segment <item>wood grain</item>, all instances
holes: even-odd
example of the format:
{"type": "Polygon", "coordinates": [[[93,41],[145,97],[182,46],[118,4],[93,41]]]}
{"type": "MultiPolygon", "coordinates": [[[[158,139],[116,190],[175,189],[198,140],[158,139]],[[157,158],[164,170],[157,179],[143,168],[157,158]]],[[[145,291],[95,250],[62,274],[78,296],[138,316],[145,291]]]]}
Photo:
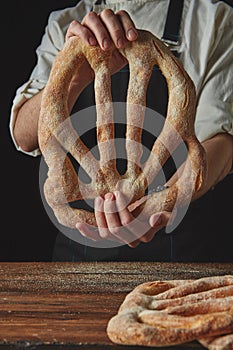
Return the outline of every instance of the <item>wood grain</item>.
{"type": "MultiPolygon", "coordinates": [[[[195,264],[131,262],[83,263],[39,263],[35,262],[29,263],[0,263],[0,349],[51,349],[55,348],[70,349],[78,348],[89,349],[129,349],[129,347],[115,345],[107,338],[106,329],[108,321],[117,311],[127,293],[140,283],[155,280],[199,278],[203,276],[232,274],[233,264],[195,264]]],[[[189,343],[175,348],[177,349],[203,349],[199,343],[189,343]]],[[[142,346],[136,349],[144,349],[142,346]]]]}

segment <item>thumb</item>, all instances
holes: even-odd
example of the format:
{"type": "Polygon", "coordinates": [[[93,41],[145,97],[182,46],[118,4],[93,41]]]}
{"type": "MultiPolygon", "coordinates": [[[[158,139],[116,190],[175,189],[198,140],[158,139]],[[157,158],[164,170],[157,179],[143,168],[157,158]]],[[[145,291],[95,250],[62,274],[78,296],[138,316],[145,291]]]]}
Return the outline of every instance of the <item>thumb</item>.
{"type": "Polygon", "coordinates": [[[150,219],[149,220],[150,226],[154,228],[161,228],[167,225],[171,217],[171,213],[170,212],[162,211],[164,212],[159,212],[151,215],[150,219]]]}

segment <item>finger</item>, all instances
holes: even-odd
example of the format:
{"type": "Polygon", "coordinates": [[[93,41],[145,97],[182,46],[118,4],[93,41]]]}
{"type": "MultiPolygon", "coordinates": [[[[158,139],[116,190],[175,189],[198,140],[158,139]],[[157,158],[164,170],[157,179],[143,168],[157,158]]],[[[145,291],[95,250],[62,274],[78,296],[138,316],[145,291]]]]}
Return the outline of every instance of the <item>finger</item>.
{"type": "Polygon", "coordinates": [[[120,191],[116,191],[115,193],[116,201],[117,208],[119,212],[120,221],[123,226],[133,234],[136,238],[140,238],[151,229],[150,225],[145,221],[141,221],[137,218],[134,217],[128,209],[127,206],[125,199],[123,195],[120,191]]]}
{"type": "Polygon", "coordinates": [[[153,227],[152,229],[151,229],[144,235],[140,238],[140,241],[144,243],[148,243],[148,242],[152,241],[152,240],[157,232],[153,227]]]}
{"type": "Polygon", "coordinates": [[[95,230],[91,225],[84,223],[78,223],[77,222],[76,227],[82,235],[83,236],[88,238],[94,241],[98,241],[102,238],[99,236],[98,229],[95,228],[95,230]]]}
{"type": "Polygon", "coordinates": [[[117,211],[115,197],[112,193],[106,193],[104,197],[104,208],[105,216],[108,227],[113,228],[121,226],[121,224],[117,211]]]}
{"type": "Polygon", "coordinates": [[[98,44],[96,39],[92,32],[86,27],[81,24],[77,21],[73,20],[70,24],[66,34],[66,40],[70,38],[71,37],[76,36],[80,37],[83,41],[92,46],[94,46],[98,44]]]}
{"type": "Polygon", "coordinates": [[[158,230],[167,225],[171,217],[171,213],[165,211],[163,212],[152,214],[149,220],[150,226],[158,230]]]}
{"type": "Polygon", "coordinates": [[[82,23],[82,25],[89,29],[93,34],[97,41],[99,45],[103,50],[107,50],[111,48],[112,44],[112,42],[107,30],[104,25],[100,17],[94,12],[90,12],[83,18],[82,23]]]}
{"type": "Polygon", "coordinates": [[[122,241],[122,243],[129,244],[129,243],[134,241],[135,237],[122,225],[119,217],[119,213],[117,211],[115,196],[111,193],[109,193],[105,195],[104,206],[105,216],[108,227],[109,230],[112,235],[116,237],[122,241]]]}
{"type": "Polygon", "coordinates": [[[134,240],[136,241],[129,242],[128,245],[129,247],[134,248],[135,248],[141,243],[140,240],[134,240]]]}
{"type": "Polygon", "coordinates": [[[122,243],[122,240],[115,236],[111,234],[110,230],[109,230],[107,222],[105,217],[104,208],[104,201],[102,197],[97,197],[94,204],[95,206],[95,216],[99,232],[99,236],[103,239],[107,239],[115,242],[122,243]]]}
{"type": "Polygon", "coordinates": [[[114,193],[116,200],[116,207],[118,211],[121,225],[127,226],[125,225],[127,225],[132,221],[135,219],[128,209],[127,206],[126,200],[123,194],[119,191],[115,191],[114,193]]]}
{"type": "Polygon", "coordinates": [[[118,16],[117,17],[111,9],[105,9],[99,15],[101,19],[105,25],[109,33],[112,40],[117,48],[123,48],[127,42],[127,40],[125,36],[124,30],[118,16]]]}
{"type": "MultiPolygon", "coordinates": [[[[100,236],[98,228],[93,229],[93,227],[87,224],[83,223],[79,223],[75,225],[77,226],[76,227],[79,231],[81,235],[94,241],[98,241],[103,240],[103,237],[100,236]]],[[[108,239],[115,242],[122,243],[120,240],[109,234],[108,237],[108,239]]],[[[107,232],[107,229],[106,230],[107,232]]]]}
{"type": "Polygon", "coordinates": [[[99,230],[99,234],[102,239],[107,239],[110,234],[105,217],[104,210],[104,202],[103,198],[99,196],[99,197],[96,198],[94,203],[95,215],[97,225],[99,230]]]}
{"type": "Polygon", "coordinates": [[[116,13],[116,15],[121,23],[124,30],[125,36],[129,41],[133,41],[137,39],[138,35],[137,30],[131,18],[126,11],[122,10],[120,10],[120,11],[116,13]]]}
{"type": "Polygon", "coordinates": [[[134,210],[136,214],[136,211],[135,210],[142,204],[147,200],[147,196],[145,196],[141,198],[134,202],[128,206],[128,209],[130,212],[134,212],[134,210]]]}

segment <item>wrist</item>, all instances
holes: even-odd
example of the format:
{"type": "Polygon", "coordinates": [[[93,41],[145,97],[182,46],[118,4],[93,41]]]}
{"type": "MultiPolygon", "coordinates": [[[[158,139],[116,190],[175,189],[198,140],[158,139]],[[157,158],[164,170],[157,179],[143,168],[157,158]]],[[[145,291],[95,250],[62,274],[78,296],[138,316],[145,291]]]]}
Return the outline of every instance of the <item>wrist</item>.
{"type": "Polygon", "coordinates": [[[77,99],[83,90],[93,81],[94,77],[94,73],[91,69],[90,74],[86,74],[82,76],[80,74],[73,77],[70,83],[68,91],[68,105],[70,112],[73,107],[77,99]]]}

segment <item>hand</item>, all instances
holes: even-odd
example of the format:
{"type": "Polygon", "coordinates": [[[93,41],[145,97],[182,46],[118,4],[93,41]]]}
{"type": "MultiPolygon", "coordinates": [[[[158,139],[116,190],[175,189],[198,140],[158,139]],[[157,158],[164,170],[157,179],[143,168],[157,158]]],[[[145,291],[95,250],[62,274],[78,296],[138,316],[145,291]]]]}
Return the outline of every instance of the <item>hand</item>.
{"type": "Polygon", "coordinates": [[[87,224],[81,223],[77,223],[76,227],[77,227],[82,235],[96,241],[103,239],[119,242],[125,244],[133,248],[137,246],[142,242],[147,243],[151,241],[156,233],[163,227],[166,226],[171,218],[171,213],[166,212],[156,213],[152,215],[149,219],[144,218],[139,220],[135,215],[138,207],[146,198],[146,197],[132,204],[128,208],[126,205],[125,198],[121,192],[117,191],[114,193],[109,193],[103,197],[97,197],[95,201],[95,214],[98,230],[87,224]]]}
{"type": "Polygon", "coordinates": [[[66,40],[73,36],[78,36],[88,44],[92,46],[98,45],[104,50],[109,50],[114,43],[117,48],[123,48],[128,41],[132,41],[136,40],[137,36],[137,31],[133,22],[128,13],[122,10],[116,13],[109,9],[104,9],[101,13],[97,14],[94,12],[89,12],[83,19],[81,23],[77,21],[73,21],[70,25],[67,32],[66,36],[66,40]]]}
{"type": "MultiPolygon", "coordinates": [[[[97,14],[94,12],[89,12],[83,19],[81,23],[77,21],[72,21],[66,33],[66,40],[74,36],[79,36],[83,41],[92,46],[99,45],[104,50],[109,50],[114,45],[118,49],[114,50],[112,55],[112,59],[110,63],[111,74],[115,73],[127,64],[127,60],[116,50],[124,47],[128,41],[134,41],[137,37],[137,31],[133,22],[128,13],[124,11],[120,11],[116,13],[109,9],[104,9],[101,13],[97,14]]],[[[87,62],[85,62],[85,67],[79,71],[85,72],[85,77],[81,77],[85,81],[89,82],[93,80],[94,76],[93,72],[87,62]]],[[[80,74],[79,76],[73,78],[73,82],[80,80],[80,74]]]]}

